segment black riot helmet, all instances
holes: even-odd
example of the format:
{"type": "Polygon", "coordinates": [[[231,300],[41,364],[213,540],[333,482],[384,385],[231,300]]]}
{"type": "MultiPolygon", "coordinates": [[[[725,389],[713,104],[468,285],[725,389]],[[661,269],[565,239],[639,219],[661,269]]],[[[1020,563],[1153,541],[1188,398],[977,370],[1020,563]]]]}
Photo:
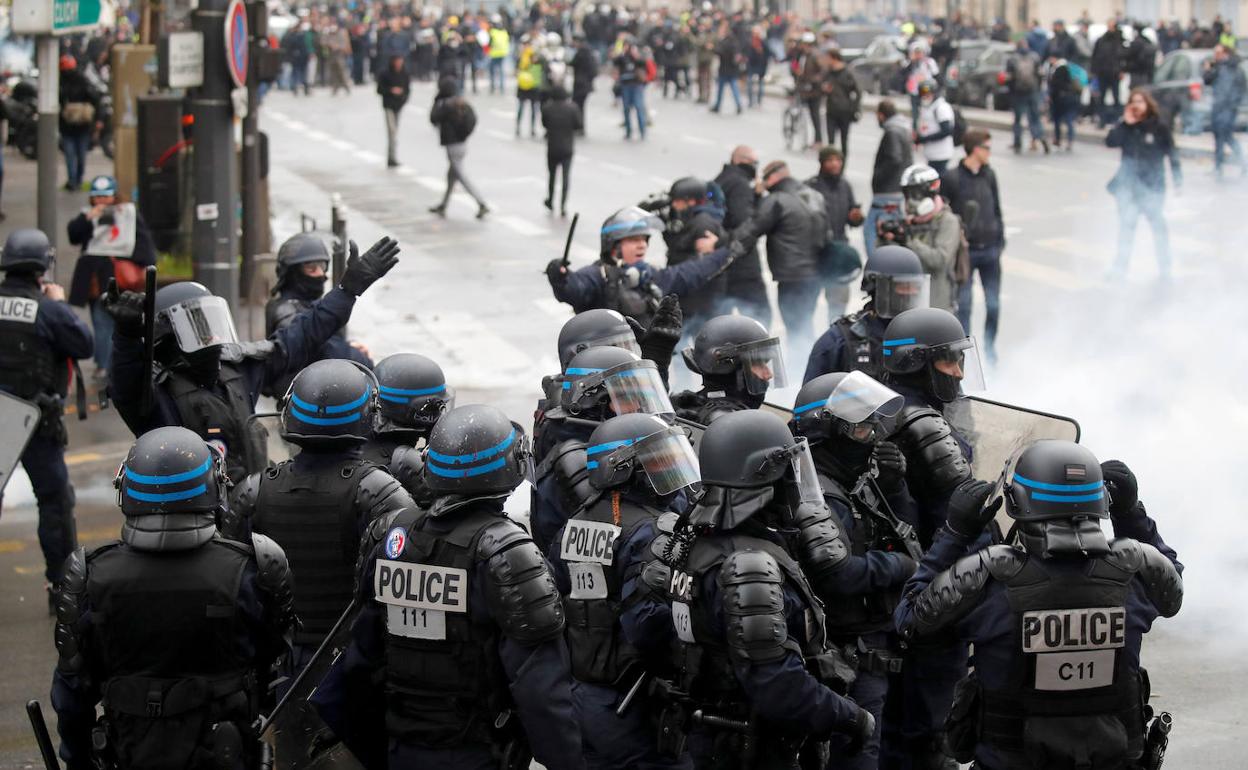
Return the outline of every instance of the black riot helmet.
{"type": "Polygon", "coordinates": [[[860,371],[847,373],[839,372],[828,373],[812,379],[803,385],[796,397],[790,427],[795,434],[806,437],[812,446],[839,436],[861,444],[873,444],[890,433],[889,419],[899,412],[904,403],[904,397],[860,371]]]}
{"type": "Polygon", "coordinates": [[[861,288],[867,293],[872,303],[871,308],[877,316],[887,319],[892,318],[908,309],[928,307],[930,300],[930,277],[925,273],[918,257],[910,248],[896,244],[877,246],[874,253],[869,256],[864,266],[861,288]]]}
{"type": "Polygon", "coordinates": [[[0,271],[23,271],[37,273],[43,273],[50,269],[54,260],[54,250],[46,234],[35,228],[21,228],[13,231],[7,236],[0,259],[0,271]]]}
{"type": "Polygon", "coordinates": [[[378,383],[378,411],[374,424],[375,434],[414,432],[425,437],[443,413],[454,407],[454,393],[446,384],[444,373],[438,364],[425,356],[413,353],[393,354],[377,363],[373,371],[378,383]]]}
{"type": "Polygon", "coordinates": [[[708,183],[694,177],[684,177],[673,182],[668,194],[670,201],[695,199],[700,202],[704,201],[708,194],[708,183]]]}
{"type": "Polygon", "coordinates": [[[638,412],[673,416],[675,411],[656,365],[652,361],[642,360],[627,350],[611,346],[588,348],[574,357],[560,379],[561,389],[560,406],[566,414],[596,419],[602,418],[604,413],[617,415],[638,412]]]}
{"type": "Polygon", "coordinates": [[[1074,442],[1062,440],[1038,440],[1022,450],[1007,467],[1003,488],[1007,513],[1021,523],[1081,517],[1108,518],[1108,502],[1100,463],[1090,450],[1074,442]]]}
{"type": "Polygon", "coordinates": [[[632,206],[617,211],[604,222],[600,231],[600,258],[604,261],[615,263],[613,255],[616,243],[626,238],[637,236],[644,236],[648,238],[655,233],[661,233],[665,228],[663,221],[657,216],[636,206],[632,206]]]}
{"type": "Polygon", "coordinates": [[[211,540],[216,531],[216,519],[226,506],[227,480],[223,456],[192,431],[181,427],[162,427],[143,434],[133,444],[114,481],[118,503],[125,517],[121,535],[123,541],[140,550],[185,550],[197,547],[211,540]]]}
{"type": "Polygon", "coordinates": [[[361,365],[345,359],[324,359],[307,366],[294,377],[284,398],[281,415],[281,438],[306,448],[327,449],[364,443],[371,437],[374,415],[377,408],[377,385],[373,374],[361,365]]]}
{"type": "Polygon", "coordinates": [[[902,312],[887,325],[882,345],[884,366],[892,381],[917,387],[942,402],[952,402],[961,395],[963,389],[980,390],[984,388],[983,372],[974,338],[967,335],[958,319],[951,312],[936,308],[918,308],[902,312]],[[960,370],[961,376],[950,374],[949,369],[960,370]]]}
{"type": "Polygon", "coordinates": [[[698,457],[701,477],[706,492],[690,516],[691,522],[730,529],[776,502],[790,511],[803,503],[822,505],[823,499],[807,440],[793,435],[781,417],[759,410],[746,410],[726,414],[707,427],[699,442],[698,457]]]}
{"type": "Polygon", "coordinates": [[[591,486],[602,491],[627,486],[638,473],[643,474],[656,494],[664,496],[699,482],[697,458],[684,431],[653,415],[635,413],[617,416],[605,421],[592,432],[586,448],[588,479],[591,486]]]}
{"type": "Polygon", "coordinates": [[[280,246],[276,260],[276,273],[277,281],[275,291],[289,284],[298,271],[291,269],[303,264],[321,262],[327,268],[330,261],[330,253],[323,238],[313,233],[299,233],[290,237],[280,246]]]}
{"type": "Polygon", "coordinates": [[[423,479],[427,487],[439,497],[447,495],[507,495],[527,478],[531,478],[531,454],[524,430],[496,407],[474,404],[456,407],[442,416],[431,432],[423,454],[424,466],[423,479]]]}
{"type": "Polygon", "coordinates": [[[611,346],[623,348],[640,357],[641,351],[633,328],[621,314],[613,310],[605,309],[593,309],[579,313],[565,323],[560,331],[557,344],[561,370],[566,370],[575,355],[588,348],[602,346],[611,346]]]}
{"type": "Polygon", "coordinates": [[[239,342],[227,302],[222,298],[215,296],[203,285],[195,282],[185,281],[168,285],[157,290],[155,299],[156,321],[156,340],[158,344],[171,339],[182,353],[189,354],[206,349],[239,342]]]}
{"type": "Polygon", "coordinates": [[[696,335],[692,346],[681,351],[688,368],[702,376],[707,387],[722,388],[731,393],[761,396],[771,387],[781,388],[787,386],[787,377],[779,337],[771,336],[760,322],[742,315],[721,315],[706,322],[696,335]]]}

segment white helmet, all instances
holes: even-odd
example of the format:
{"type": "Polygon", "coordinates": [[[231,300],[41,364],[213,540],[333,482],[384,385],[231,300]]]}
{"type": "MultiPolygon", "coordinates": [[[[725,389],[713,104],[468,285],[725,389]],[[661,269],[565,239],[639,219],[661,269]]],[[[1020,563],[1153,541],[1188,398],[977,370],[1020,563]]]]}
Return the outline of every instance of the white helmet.
{"type": "Polygon", "coordinates": [[[546,34],[545,39],[546,44],[551,47],[557,47],[562,45],[562,38],[560,34],[555,32],[550,32],[546,34]]]}

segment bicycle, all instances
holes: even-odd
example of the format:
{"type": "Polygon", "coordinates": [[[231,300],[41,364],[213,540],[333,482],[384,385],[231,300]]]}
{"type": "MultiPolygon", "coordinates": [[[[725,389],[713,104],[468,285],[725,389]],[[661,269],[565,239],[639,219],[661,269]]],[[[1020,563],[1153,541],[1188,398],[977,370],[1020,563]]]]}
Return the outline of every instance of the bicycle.
{"type": "Polygon", "coordinates": [[[782,115],[782,130],[787,149],[791,150],[803,150],[809,146],[809,138],[810,124],[807,118],[805,106],[799,97],[795,88],[790,87],[785,90],[790,102],[782,115]]]}

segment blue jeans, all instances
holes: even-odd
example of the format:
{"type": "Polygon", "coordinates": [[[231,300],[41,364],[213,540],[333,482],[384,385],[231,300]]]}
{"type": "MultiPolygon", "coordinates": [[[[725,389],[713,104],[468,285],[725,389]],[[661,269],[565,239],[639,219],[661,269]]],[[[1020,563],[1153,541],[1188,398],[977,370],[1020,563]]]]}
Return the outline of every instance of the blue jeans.
{"type": "Polygon", "coordinates": [[[1041,94],[1037,91],[1029,94],[1018,94],[1014,95],[1012,104],[1014,116],[1013,126],[1014,144],[1017,148],[1021,146],[1023,128],[1022,124],[1023,116],[1026,115],[1029,131],[1032,139],[1036,141],[1042,140],[1044,135],[1040,112],[1041,94]]]}
{"type": "Polygon", "coordinates": [[[112,339],[114,331],[114,320],[104,309],[102,301],[98,299],[90,301],[90,314],[93,328],[94,344],[93,359],[98,369],[107,370],[111,362],[112,339]]]}
{"type": "Polygon", "coordinates": [[[747,77],[747,102],[750,107],[762,105],[764,89],[764,83],[765,73],[761,72],[750,72],[747,77]]]}
{"type": "Polygon", "coordinates": [[[874,194],[864,222],[864,240],[868,258],[873,255],[876,247],[877,228],[879,220],[897,220],[903,216],[904,196],[899,192],[897,193],[880,193],[874,194]],[[893,207],[891,211],[887,209],[893,207]]]}
{"type": "Polygon", "coordinates": [[[495,57],[489,59],[489,71],[490,93],[497,91],[502,93],[505,89],[504,84],[504,67],[505,57],[495,57]]]}
{"type": "Polygon", "coordinates": [[[1236,115],[1236,110],[1216,110],[1212,112],[1211,127],[1214,136],[1215,150],[1215,168],[1220,170],[1224,163],[1225,151],[1229,148],[1237,165],[1244,167],[1244,160],[1241,148],[1234,134],[1234,126],[1236,115]]]}
{"type": "Polygon", "coordinates": [[[1127,270],[1132,253],[1136,226],[1141,215],[1145,217],[1151,226],[1160,274],[1164,277],[1168,277],[1171,263],[1167,224],[1163,215],[1164,199],[1164,192],[1142,189],[1117,196],[1119,219],[1119,237],[1117,257],[1113,266],[1114,271],[1123,273],[1127,270]]]}
{"type": "Polygon", "coordinates": [[[1073,142],[1074,136],[1074,124],[1075,120],[1078,115],[1078,106],[1070,107],[1065,105],[1058,107],[1056,106],[1051,109],[1051,118],[1054,124],[1055,138],[1055,144],[1060,144],[1062,139],[1062,128],[1065,127],[1068,144],[1073,142]]]}
{"type": "Polygon", "coordinates": [[[726,86],[730,87],[738,112],[742,109],[741,97],[736,76],[719,76],[717,80],[717,95],[712,111],[719,111],[722,101],[724,90],[726,86]]]}
{"type": "Polygon", "coordinates": [[[644,99],[644,91],[645,85],[641,83],[629,83],[623,85],[621,91],[621,101],[623,109],[626,133],[626,138],[632,138],[632,122],[630,116],[630,111],[636,114],[640,137],[644,140],[646,133],[646,109],[644,99]]]}
{"type": "Polygon", "coordinates": [[[90,140],[90,131],[79,133],[68,133],[63,135],[61,139],[61,148],[64,154],[67,168],[68,185],[76,189],[81,188],[85,171],[86,156],[89,148],[90,140]]]}
{"type": "Polygon", "coordinates": [[[995,246],[981,249],[970,248],[971,277],[959,287],[957,316],[967,334],[971,334],[970,328],[972,311],[974,274],[978,273],[985,294],[986,314],[984,333],[984,346],[990,358],[994,353],[999,318],[1001,272],[1000,259],[1001,251],[999,247],[995,246]]]}

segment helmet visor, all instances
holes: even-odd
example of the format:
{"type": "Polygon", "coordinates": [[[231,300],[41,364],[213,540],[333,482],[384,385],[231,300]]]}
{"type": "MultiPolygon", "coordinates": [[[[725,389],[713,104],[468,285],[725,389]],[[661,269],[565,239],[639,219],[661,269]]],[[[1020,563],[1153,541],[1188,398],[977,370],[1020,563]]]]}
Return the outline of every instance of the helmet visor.
{"type": "Polygon", "coordinates": [[[599,338],[590,340],[586,343],[586,347],[618,347],[628,351],[641,359],[642,353],[636,337],[631,330],[612,333],[599,338]]]}
{"type": "Polygon", "coordinates": [[[609,371],[605,376],[604,381],[610,400],[613,412],[617,415],[636,413],[644,413],[667,416],[674,415],[674,408],[656,365],[650,361],[642,361],[635,364],[626,364],[609,371]]]}
{"type": "Polygon", "coordinates": [[[205,348],[239,342],[226,299],[214,296],[193,298],[169,307],[165,312],[180,350],[184,353],[192,353],[205,348]]]}
{"type": "Polygon", "coordinates": [[[696,455],[683,430],[672,427],[657,432],[637,441],[635,447],[637,457],[656,494],[667,495],[700,482],[700,472],[696,455]]]}
{"type": "Polygon", "coordinates": [[[973,391],[980,392],[986,389],[983,367],[975,337],[967,337],[960,340],[933,348],[931,352],[931,365],[936,371],[959,379],[962,392],[973,391]]]}
{"type": "Polygon", "coordinates": [[[876,314],[883,318],[892,318],[907,310],[917,308],[925,308],[930,306],[930,276],[925,274],[889,275],[881,274],[875,277],[875,289],[873,298],[876,314]]]}
{"type": "Polygon", "coordinates": [[[787,372],[780,342],[777,337],[771,337],[766,339],[743,344],[737,347],[735,354],[739,361],[746,391],[754,395],[761,395],[767,392],[769,388],[783,388],[788,385],[787,372]]]}
{"type": "Polygon", "coordinates": [[[853,371],[844,377],[825,402],[824,407],[831,415],[845,422],[853,424],[861,423],[873,416],[884,418],[895,416],[904,404],[903,397],[861,371],[853,371]]]}
{"type": "Polygon", "coordinates": [[[794,480],[798,489],[800,502],[818,504],[824,504],[823,494],[806,438],[797,438],[798,443],[791,457],[794,480]]]}

